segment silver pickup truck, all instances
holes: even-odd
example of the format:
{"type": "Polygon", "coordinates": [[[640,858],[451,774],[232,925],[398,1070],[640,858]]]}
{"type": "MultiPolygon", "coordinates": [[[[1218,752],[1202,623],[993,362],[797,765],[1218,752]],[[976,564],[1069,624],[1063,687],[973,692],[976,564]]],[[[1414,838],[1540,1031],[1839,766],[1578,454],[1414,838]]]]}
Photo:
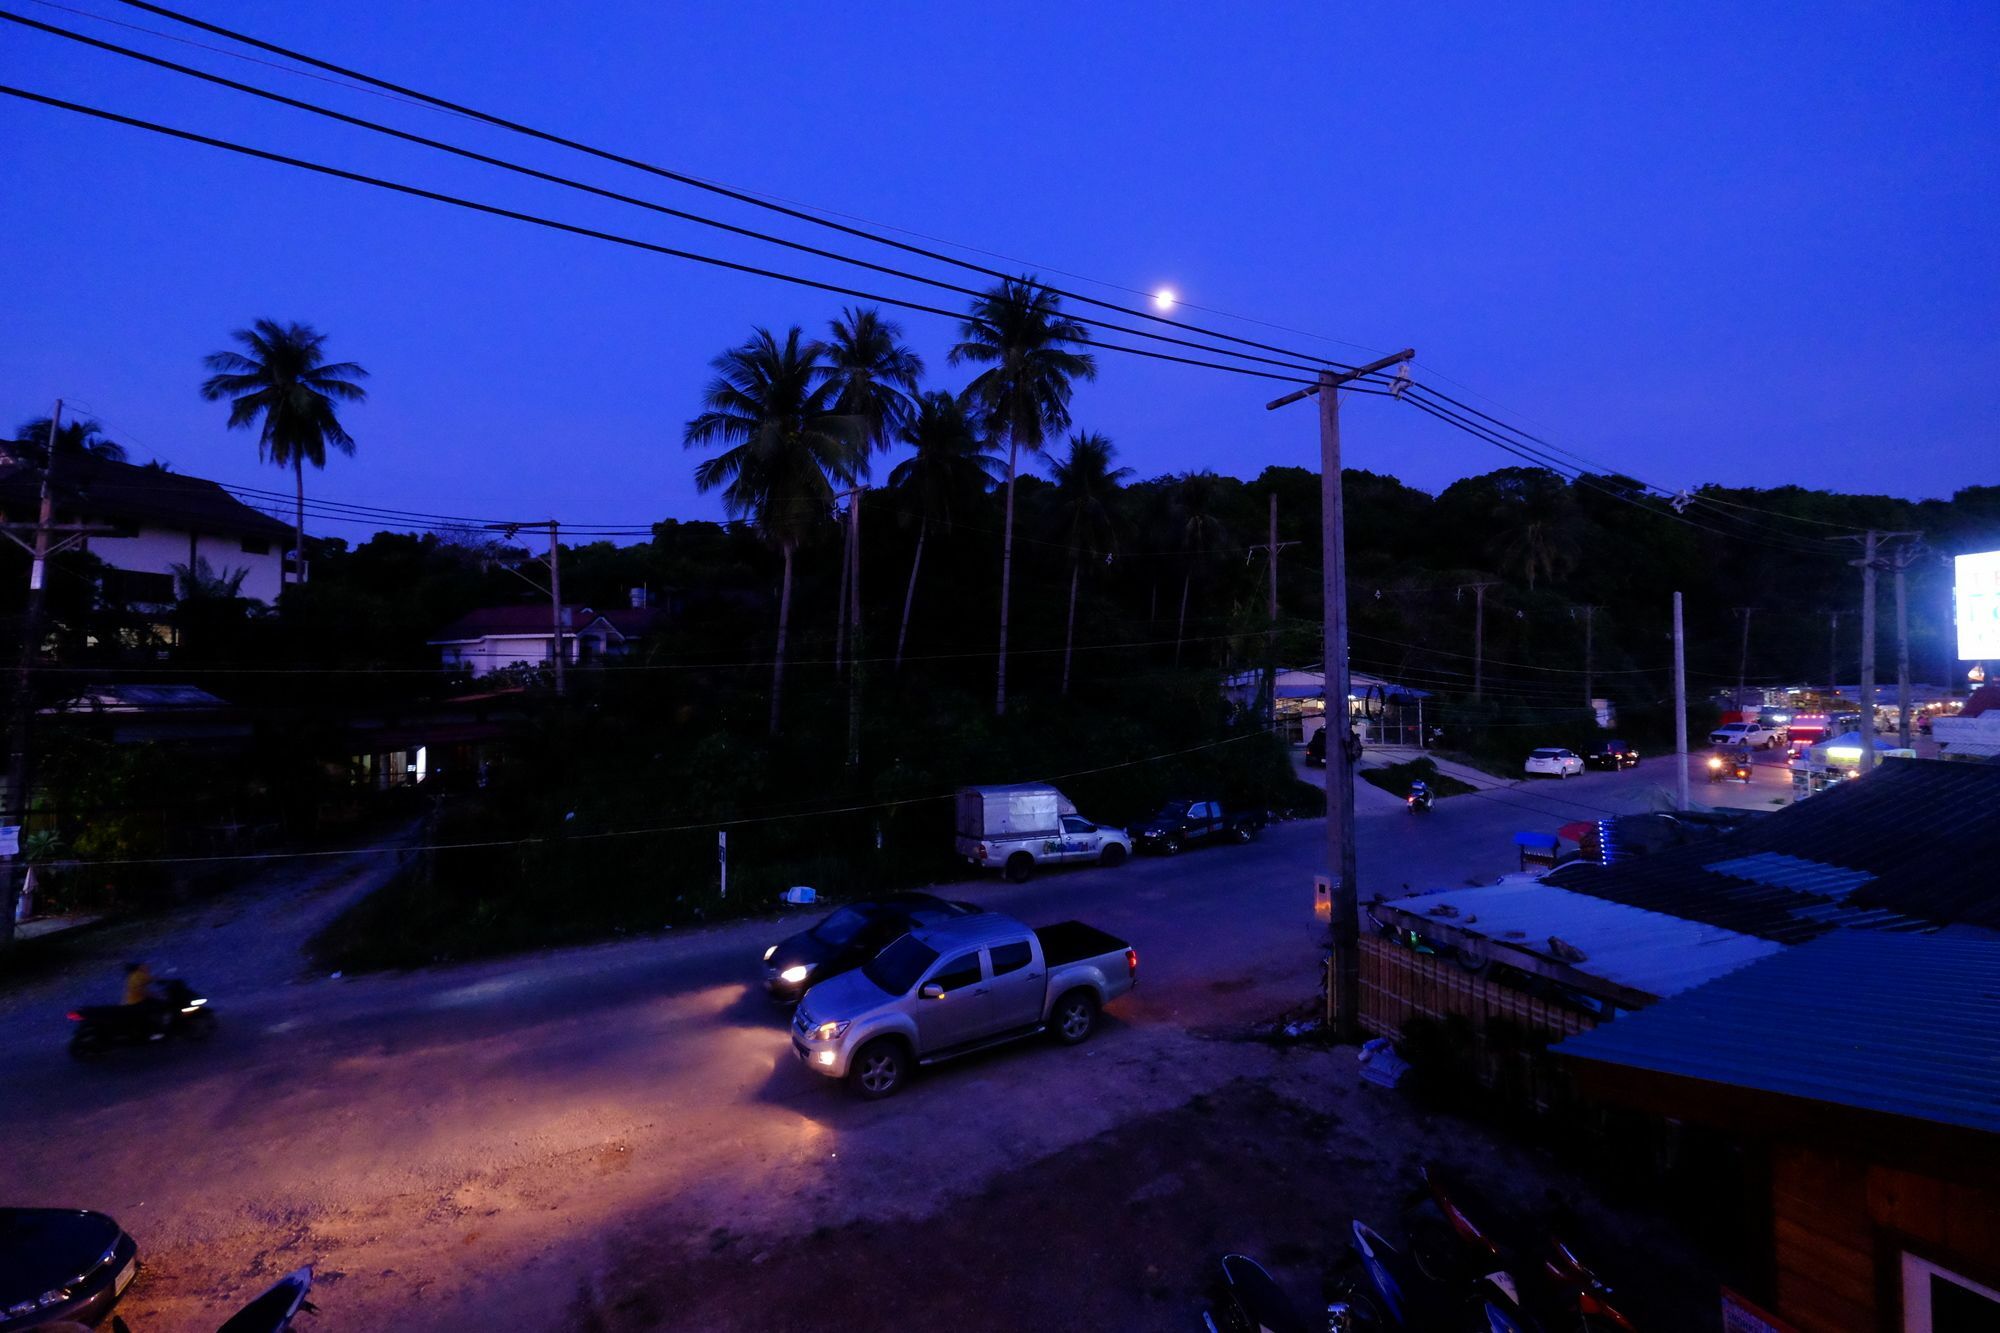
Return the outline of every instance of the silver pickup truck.
{"type": "Polygon", "coordinates": [[[1074,921],[1037,929],[1000,914],[985,913],[912,929],[859,969],[810,988],[795,1012],[790,1039],[796,1056],[816,1073],[844,1080],[863,1099],[884,1098],[900,1088],[915,1067],[1043,1033],[1068,1046],[1088,1038],[1102,1006],[1136,985],[1137,951],[1101,930],[1074,921]]]}

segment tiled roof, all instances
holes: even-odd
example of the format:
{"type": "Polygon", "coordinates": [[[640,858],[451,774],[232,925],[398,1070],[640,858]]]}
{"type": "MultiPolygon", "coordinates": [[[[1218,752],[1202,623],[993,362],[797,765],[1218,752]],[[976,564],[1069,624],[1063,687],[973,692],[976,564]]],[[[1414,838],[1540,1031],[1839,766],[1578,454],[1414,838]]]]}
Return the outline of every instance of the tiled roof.
{"type": "Polygon", "coordinates": [[[2000,1132],[2000,940],[1956,935],[1900,935],[1840,929],[1813,943],[1751,965],[1633,1015],[1626,1015],[1559,1044],[1560,1055],[1990,1132],[2000,1132]]]}
{"type": "Polygon", "coordinates": [[[1559,868],[1548,881],[1573,891],[1795,945],[1842,925],[1891,930],[1924,930],[1949,923],[2000,929],[2000,765],[1891,758],[1874,773],[1770,814],[1714,839],[1604,866],[1579,863],[1559,868]]]}
{"type": "MultiPolygon", "coordinates": [[[[150,467],[137,466],[67,452],[58,458],[54,486],[57,510],[68,518],[80,514],[95,518],[127,520],[216,535],[261,536],[282,540],[292,531],[287,524],[249,507],[216,482],[150,467]]],[[[39,503],[40,471],[29,463],[0,464],[0,507],[16,517],[31,516],[39,503]]]]}

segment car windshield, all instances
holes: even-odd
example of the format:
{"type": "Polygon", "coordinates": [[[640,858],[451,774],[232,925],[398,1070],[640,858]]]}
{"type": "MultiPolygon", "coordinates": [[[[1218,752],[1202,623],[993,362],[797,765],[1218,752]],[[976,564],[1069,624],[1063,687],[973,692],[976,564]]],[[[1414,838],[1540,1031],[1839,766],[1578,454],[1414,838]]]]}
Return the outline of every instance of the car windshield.
{"type": "Polygon", "coordinates": [[[1184,801],[1172,801],[1162,806],[1154,817],[1159,820],[1175,820],[1183,818],[1187,815],[1191,802],[1184,801]]]}
{"type": "Polygon", "coordinates": [[[869,917],[853,906],[839,908],[812,929],[813,936],[826,944],[837,947],[844,946],[853,940],[869,924],[869,917]]]}
{"type": "Polygon", "coordinates": [[[906,995],[931,964],[940,956],[915,936],[906,934],[863,967],[862,971],[871,982],[887,994],[894,996],[906,995]]]}

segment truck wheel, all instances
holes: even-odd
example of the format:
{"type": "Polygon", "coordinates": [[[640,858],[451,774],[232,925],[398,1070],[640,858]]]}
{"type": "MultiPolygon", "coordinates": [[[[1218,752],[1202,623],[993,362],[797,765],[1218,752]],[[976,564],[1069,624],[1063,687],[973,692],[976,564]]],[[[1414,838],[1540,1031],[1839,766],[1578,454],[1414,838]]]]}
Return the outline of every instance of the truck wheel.
{"type": "Polygon", "coordinates": [[[214,1035],[217,1021],[213,1013],[207,1009],[203,1009],[183,1020],[182,1030],[189,1039],[197,1041],[205,1041],[214,1035]]]}
{"type": "Polygon", "coordinates": [[[851,1091],[863,1100],[877,1100],[888,1096],[899,1090],[907,1077],[910,1063],[909,1054],[903,1043],[893,1038],[883,1038],[870,1043],[857,1052],[846,1080],[851,1091]]]}
{"type": "Polygon", "coordinates": [[[1019,884],[1028,881],[1033,875],[1036,867],[1032,854],[1025,852],[1016,852],[1010,856],[1005,864],[1006,877],[1012,882],[1019,884]]]}
{"type": "Polygon", "coordinates": [[[1162,844],[1162,850],[1164,854],[1170,856],[1177,855],[1182,849],[1181,840],[1176,836],[1168,836],[1162,844]]]}
{"type": "Polygon", "coordinates": [[[1095,994],[1087,990],[1080,989],[1067,993],[1059,998],[1051,1013],[1050,1030],[1056,1041],[1064,1045],[1076,1045],[1087,1039],[1094,1029],[1099,1007],[1095,994]]]}
{"type": "Polygon", "coordinates": [[[106,1044],[95,1028],[83,1027],[74,1034],[68,1046],[69,1054],[74,1058],[80,1060],[88,1060],[102,1053],[106,1044]]]}
{"type": "Polygon", "coordinates": [[[1100,864],[1109,868],[1115,868],[1123,864],[1127,857],[1126,849],[1122,844],[1112,843],[1103,848],[1100,855],[1100,864]]]}
{"type": "Polygon", "coordinates": [[[1254,837],[1254,829],[1246,824],[1238,827],[1235,831],[1236,840],[1241,843],[1250,843],[1254,837]]]}

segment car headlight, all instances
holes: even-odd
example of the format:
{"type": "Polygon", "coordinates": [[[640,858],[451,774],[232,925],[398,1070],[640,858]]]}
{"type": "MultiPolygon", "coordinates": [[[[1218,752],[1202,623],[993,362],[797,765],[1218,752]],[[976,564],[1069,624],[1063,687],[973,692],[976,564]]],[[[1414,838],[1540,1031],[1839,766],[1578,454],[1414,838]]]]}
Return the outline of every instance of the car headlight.
{"type": "Polygon", "coordinates": [[[779,973],[780,980],[788,984],[796,984],[804,981],[811,974],[812,966],[804,964],[797,964],[786,968],[779,973]]]}
{"type": "Polygon", "coordinates": [[[810,1034],[811,1039],[819,1041],[831,1041],[840,1038],[850,1028],[850,1021],[834,1022],[829,1021],[818,1025],[811,1030],[810,1034]]]}
{"type": "Polygon", "coordinates": [[[774,944],[766,949],[761,957],[764,962],[769,962],[776,952],[777,946],[774,944]]]}

